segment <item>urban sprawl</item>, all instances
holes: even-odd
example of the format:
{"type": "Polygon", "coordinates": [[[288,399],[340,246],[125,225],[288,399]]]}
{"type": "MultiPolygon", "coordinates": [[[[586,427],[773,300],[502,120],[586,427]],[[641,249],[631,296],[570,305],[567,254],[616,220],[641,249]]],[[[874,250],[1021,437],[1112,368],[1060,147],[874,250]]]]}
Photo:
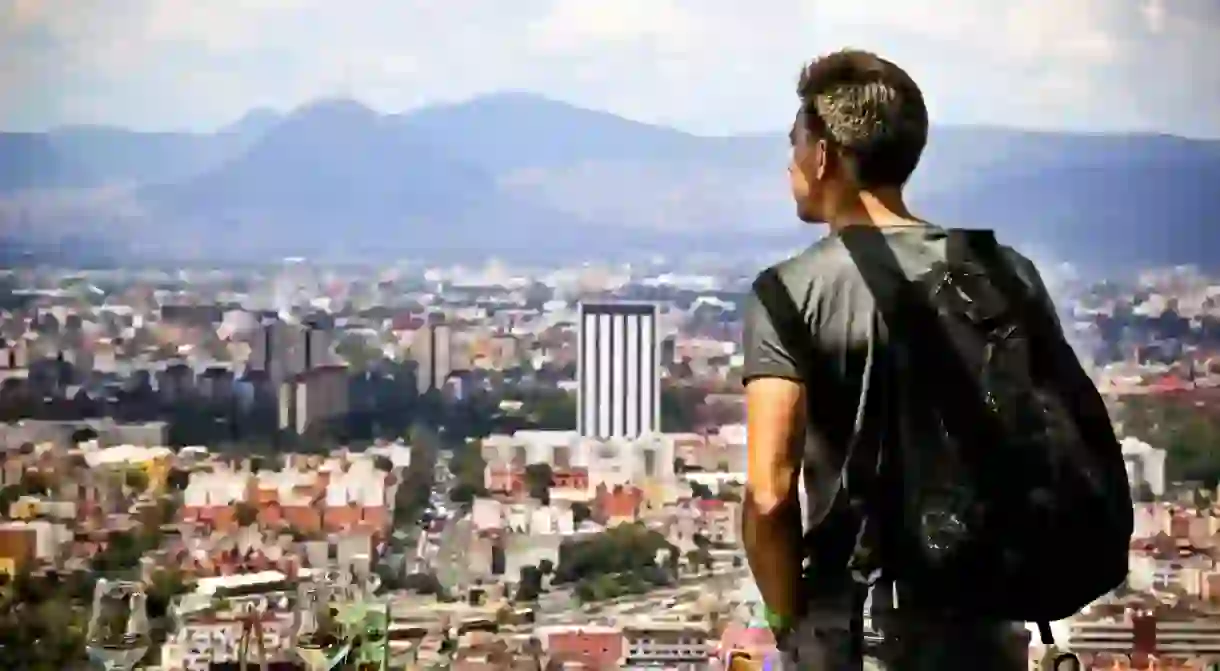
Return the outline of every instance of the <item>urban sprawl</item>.
{"type": "MultiPolygon", "coordinates": [[[[706,267],[681,275],[652,266],[519,269],[492,262],[481,268],[335,269],[295,258],[267,268],[236,270],[112,271],[12,270],[0,279],[0,666],[25,670],[83,669],[98,578],[143,583],[151,643],[140,668],[174,670],[240,668],[242,657],[270,668],[299,668],[300,583],[325,579],[350,588],[332,592],[388,613],[386,642],[361,668],[389,668],[518,669],[716,669],[729,649],[764,652],[772,645],[738,538],[746,445],[740,377],[740,303],[753,274],[706,267]]],[[[1111,404],[1138,503],[1128,584],[1058,627],[1061,646],[1080,655],[1086,668],[1202,669],[1220,650],[1220,280],[1179,267],[1109,284],[1064,279],[1055,285],[1066,329],[1111,404]]],[[[1030,663],[1045,655],[1034,636],[1030,663]]]]}

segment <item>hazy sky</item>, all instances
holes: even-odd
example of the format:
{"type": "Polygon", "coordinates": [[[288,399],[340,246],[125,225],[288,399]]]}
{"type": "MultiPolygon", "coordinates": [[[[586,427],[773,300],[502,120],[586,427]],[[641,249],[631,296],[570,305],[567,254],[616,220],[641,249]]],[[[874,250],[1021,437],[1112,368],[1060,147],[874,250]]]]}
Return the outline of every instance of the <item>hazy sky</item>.
{"type": "Polygon", "coordinates": [[[936,121],[1095,129],[1139,129],[1220,138],[1220,0],[0,0],[0,129],[36,129],[64,123],[112,123],[141,128],[211,128],[232,121],[253,106],[289,109],[313,98],[348,94],[384,111],[398,111],[498,90],[530,90],[569,102],[706,133],[776,130],[788,123],[794,104],[794,79],[801,61],[844,45],[873,49],[907,67],[924,88],[936,121]]]}

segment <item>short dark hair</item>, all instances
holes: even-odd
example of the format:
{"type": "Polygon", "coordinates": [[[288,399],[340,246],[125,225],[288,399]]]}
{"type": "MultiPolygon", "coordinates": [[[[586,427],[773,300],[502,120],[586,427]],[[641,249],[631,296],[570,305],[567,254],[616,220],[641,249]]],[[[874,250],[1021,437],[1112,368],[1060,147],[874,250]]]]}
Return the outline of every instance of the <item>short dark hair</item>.
{"type": "Polygon", "coordinates": [[[895,64],[870,52],[848,49],[829,54],[815,60],[802,69],[798,86],[801,108],[800,121],[813,138],[825,140],[838,148],[844,159],[849,174],[860,188],[902,186],[916,169],[927,140],[928,116],[922,92],[912,78],[895,64]]]}

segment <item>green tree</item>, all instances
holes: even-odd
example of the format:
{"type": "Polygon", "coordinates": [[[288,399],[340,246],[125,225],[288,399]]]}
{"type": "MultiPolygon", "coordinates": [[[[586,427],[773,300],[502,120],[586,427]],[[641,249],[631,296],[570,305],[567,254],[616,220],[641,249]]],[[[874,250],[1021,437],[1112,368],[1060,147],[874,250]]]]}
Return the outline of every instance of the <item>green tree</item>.
{"type": "Polygon", "coordinates": [[[577,409],[575,395],[559,391],[549,393],[525,400],[530,421],[531,428],[546,430],[572,430],[576,428],[577,409]]]}
{"type": "Polygon", "coordinates": [[[624,574],[636,572],[656,580],[664,578],[659,574],[648,569],[654,569],[658,550],[674,549],[660,533],[638,524],[623,524],[587,538],[563,543],[560,547],[559,560],[553,580],[557,584],[574,582],[603,574],[624,574]]]}
{"type": "Polygon", "coordinates": [[[7,517],[11,508],[12,504],[16,502],[23,494],[20,485],[9,485],[11,486],[0,487],[0,516],[7,517]]]}
{"type": "Polygon", "coordinates": [[[1197,412],[1189,416],[1180,418],[1169,430],[1169,441],[1167,445],[1167,468],[1173,481],[1198,481],[1214,487],[1220,479],[1220,425],[1214,417],[1202,412],[1197,412]]]}
{"type": "Polygon", "coordinates": [[[515,600],[521,602],[536,601],[542,592],[542,573],[537,567],[529,566],[523,566],[520,570],[520,577],[518,589],[515,600]]]}
{"type": "Polygon", "coordinates": [[[627,591],[616,576],[605,574],[598,574],[583,579],[577,584],[576,593],[578,598],[586,602],[606,600],[621,596],[627,591]]]}
{"type": "Polygon", "coordinates": [[[574,524],[578,525],[587,520],[592,519],[592,511],[588,504],[580,502],[573,502],[571,506],[573,514],[573,520],[574,524]]]}
{"type": "Polygon", "coordinates": [[[129,468],[124,473],[124,484],[129,488],[138,494],[144,493],[147,489],[149,485],[149,480],[148,476],[142,469],[134,468],[129,468]]]}
{"type": "Polygon", "coordinates": [[[430,573],[414,573],[406,576],[403,580],[403,588],[423,595],[434,595],[440,593],[442,589],[439,581],[435,575],[430,573]]]}
{"type": "Polygon", "coordinates": [[[235,504],[234,517],[237,524],[242,527],[250,526],[256,523],[258,518],[258,508],[248,502],[242,501],[235,504]]]}
{"type": "Polygon", "coordinates": [[[537,463],[526,466],[524,476],[529,496],[545,504],[549,504],[549,490],[553,486],[554,476],[552,467],[545,463],[537,463]]]}
{"type": "Polygon", "coordinates": [[[396,525],[405,527],[418,524],[423,511],[428,505],[430,493],[435,485],[434,473],[440,448],[439,437],[433,429],[419,422],[415,422],[408,431],[411,447],[411,460],[409,466],[403,472],[403,480],[396,489],[394,516],[396,525]]]}
{"type": "Polygon", "coordinates": [[[713,492],[709,486],[700,482],[690,481],[689,484],[692,492],[692,496],[697,499],[713,499],[715,496],[713,492]]]}
{"type": "Polygon", "coordinates": [[[168,497],[163,497],[157,501],[156,522],[157,526],[173,523],[176,519],[179,508],[178,500],[168,497]]]}
{"type": "Polygon", "coordinates": [[[475,496],[482,496],[487,493],[484,485],[486,464],[482,456],[481,442],[474,441],[455,446],[449,465],[451,471],[457,484],[464,485],[475,492],[475,496]]]}
{"type": "Polygon", "coordinates": [[[146,537],[127,531],[118,531],[111,534],[104,548],[93,557],[91,562],[93,570],[101,572],[115,572],[133,569],[138,566],[139,560],[155,541],[152,535],[146,537]]]}
{"type": "Polygon", "coordinates": [[[40,471],[30,470],[26,470],[22,475],[19,483],[20,489],[24,495],[45,496],[49,494],[50,490],[50,480],[46,474],[40,471]]]}
{"type": "Polygon", "coordinates": [[[693,549],[686,552],[687,566],[696,571],[698,571],[700,566],[703,564],[701,551],[697,549],[693,549]]]}
{"type": "Polygon", "coordinates": [[[700,408],[706,406],[707,392],[697,387],[687,386],[666,386],[662,388],[661,400],[662,430],[666,432],[687,432],[697,430],[700,418],[700,408]]]}
{"type": "Polygon", "coordinates": [[[336,355],[346,362],[352,371],[366,371],[372,363],[382,358],[382,351],[374,346],[364,337],[358,334],[349,334],[342,338],[336,343],[335,350],[336,355]]]}
{"type": "Polygon", "coordinates": [[[471,504],[479,495],[479,490],[468,483],[460,482],[451,488],[448,494],[450,501],[459,504],[471,504]]]}
{"type": "Polygon", "coordinates": [[[166,485],[170,490],[180,492],[186,489],[189,483],[191,471],[174,467],[176,468],[171,468],[166,478],[166,485]]]}
{"type": "Polygon", "coordinates": [[[161,618],[167,615],[169,606],[173,598],[186,592],[188,587],[183,574],[178,570],[173,568],[160,570],[154,573],[147,589],[147,611],[150,618],[161,618]]]}
{"type": "Polygon", "coordinates": [[[580,580],[576,585],[573,592],[579,601],[587,603],[598,600],[601,596],[596,592],[592,580],[580,580]]]}

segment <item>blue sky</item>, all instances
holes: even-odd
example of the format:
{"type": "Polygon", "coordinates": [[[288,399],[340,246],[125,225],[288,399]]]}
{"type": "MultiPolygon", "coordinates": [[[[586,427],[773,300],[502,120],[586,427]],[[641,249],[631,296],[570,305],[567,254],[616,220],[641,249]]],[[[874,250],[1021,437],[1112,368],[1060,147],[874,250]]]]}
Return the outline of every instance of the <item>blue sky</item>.
{"type": "Polygon", "coordinates": [[[779,130],[791,119],[795,73],[802,60],[845,45],[872,49],[902,64],[923,84],[935,121],[1045,128],[1154,131],[1220,138],[1220,3],[1215,0],[60,0],[0,0],[0,129],[29,130],[67,123],[111,123],[146,129],[215,128],[260,105],[284,110],[322,96],[350,95],[384,111],[399,111],[499,90],[525,90],[634,118],[712,134],[779,130]]]}

